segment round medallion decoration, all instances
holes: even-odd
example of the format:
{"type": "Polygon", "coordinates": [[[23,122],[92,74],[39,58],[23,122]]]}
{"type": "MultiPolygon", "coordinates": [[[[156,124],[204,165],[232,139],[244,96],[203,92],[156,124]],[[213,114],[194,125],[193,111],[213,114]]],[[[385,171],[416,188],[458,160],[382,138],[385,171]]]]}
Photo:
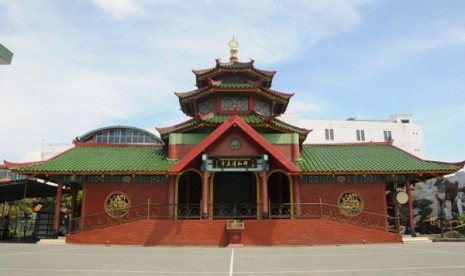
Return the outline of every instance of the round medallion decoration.
{"type": "Polygon", "coordinates": [[[309,181],[311,183],[317,183],[319,179],[318,178],[317,176],[310,176],[309,181]]]}
{"type": "Polygon", "coordinates": [[[130,204],[130,200],[128,196],[124,193],[122,192],[114,192],[108,196],[105,202],[105,210],[108,215],[112,217],[118,218],[123,216],[127,214],[131,205],[130,204]]]}
{"type": "Polygon", "coordinates": [[[396,202],[399,204],[403,204],[407,203],[408,199],[408,195],[407,193],[403,191],[400,191],[396,193],[395,198],[396,202]]]}
{"type": "Polygon", "coordinates": [[[346,180],[345,176],[339,176],[336,178],[337,182],[345,182],[346,180]]]}
{"type": "Polygon", "coordinates": [[[131,176],[123,176],[122,179],[122,181],[126,183],[131,182],[132,179],[131,176]]]}
{"type": "Polygon", "coordinates": [[[232,138],[229,142],[229,146],[230,148],[235,150],[239,149],[241,145],[241,141],[237,138],[232,138]]]}
{"type": "Polygon", "coordinates": [[[355,216],[359,214],[362,211],[363,207],[363,202],[361,197],[357,193],[351,192],[345,192],[339,197],[338,204],[341,213],[347,216],[355,216]]]}

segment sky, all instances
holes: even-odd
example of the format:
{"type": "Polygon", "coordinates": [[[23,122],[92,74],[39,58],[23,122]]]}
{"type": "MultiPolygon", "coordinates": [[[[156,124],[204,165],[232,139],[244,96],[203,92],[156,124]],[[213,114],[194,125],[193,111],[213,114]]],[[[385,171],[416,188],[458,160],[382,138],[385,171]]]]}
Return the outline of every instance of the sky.
{"type": "Polygon", "coordinates": [[[294,94],[286,112],[304,119],[343,120],[351,117],[361,119],[386,119],[395,114],[413,114],[413,122],[423,126],[426,146],[426,159],[450,162],[465,161],[465,15],[465,0],[435,0],[308,0],[233,0],[80,0],[68,1],[46,0],[0,0],[0,43],[14,53],[11,65],[0,65],[0,119],[0,161],[20,162],[41,160],[43,145],[67,145],[76,137],[98,128],[115,125],[127,125],[155,131],[155,127],[167,127],[189,119],[180,110],[175,92],[196,90],[193,69],[214,68],[217,57],[226,62],[230,57],[228,43],[233,36],[240,42],[238,56],[240,61],[255,60],[255,68],[277,72],[273,80],[273,90],[294,94]]]}

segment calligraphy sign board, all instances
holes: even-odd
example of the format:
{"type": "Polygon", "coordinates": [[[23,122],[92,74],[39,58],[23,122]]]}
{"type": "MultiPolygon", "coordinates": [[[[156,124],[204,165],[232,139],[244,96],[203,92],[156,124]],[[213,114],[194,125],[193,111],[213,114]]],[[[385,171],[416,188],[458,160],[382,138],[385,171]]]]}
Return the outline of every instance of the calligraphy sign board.
{"type": "Polygon", "coordinates": [[[244,221],[242,220],[227,220],[227,230],[243,230],[244,228],[244,221]]]}

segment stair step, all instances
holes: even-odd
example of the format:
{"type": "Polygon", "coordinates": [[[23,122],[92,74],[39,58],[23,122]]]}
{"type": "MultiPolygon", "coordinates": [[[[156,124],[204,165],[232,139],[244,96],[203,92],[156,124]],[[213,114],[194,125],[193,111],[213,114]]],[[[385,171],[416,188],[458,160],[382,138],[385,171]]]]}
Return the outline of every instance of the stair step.
{"type": "Polygon", "coordinates": [[[45,245],[58,244],[66,244],[66,238],[64,237],[60,237],[57,239],[41,239],[36,243],[39,244],[45,245]]]}
{"type": "Polygon", "coordinates": [[[428,237],[419,237],[404,236],[402,237],[402,241],[404,244],[419,243],[432,243],[432,240],[428,237]]]}

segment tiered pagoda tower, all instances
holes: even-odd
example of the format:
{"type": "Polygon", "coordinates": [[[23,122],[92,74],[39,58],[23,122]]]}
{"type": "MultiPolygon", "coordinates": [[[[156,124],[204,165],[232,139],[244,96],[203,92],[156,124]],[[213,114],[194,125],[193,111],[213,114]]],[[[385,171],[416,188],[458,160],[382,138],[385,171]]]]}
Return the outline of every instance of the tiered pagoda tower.
{"type": "Polygon", "coordinates": [[[294,94],[281,92],[271,89],[275,71],[260,70],[254,67],[254,59],[247,62],[239,62],[237,56],[239,43],[233,38],[229,43],[231,55],[229,62],[222,62],[216,58],[216,67],[200,70],[193,70],[196,78],[197,89],[186,92],[176,92],[182,112],[193,118],[171,127],[157,128],[163,141],[170,146],[169,158],[175,160],[181,158],[173,147],[173,140],[181,134],[195,134],[206,135],[210,133],[232,116],[236,114],[261,134],[293,134],[294,144],[293,160],[299,160],[299,148],[311,130],[299,128],[276,118],[286,111],[289,101],[294,94]]]}

